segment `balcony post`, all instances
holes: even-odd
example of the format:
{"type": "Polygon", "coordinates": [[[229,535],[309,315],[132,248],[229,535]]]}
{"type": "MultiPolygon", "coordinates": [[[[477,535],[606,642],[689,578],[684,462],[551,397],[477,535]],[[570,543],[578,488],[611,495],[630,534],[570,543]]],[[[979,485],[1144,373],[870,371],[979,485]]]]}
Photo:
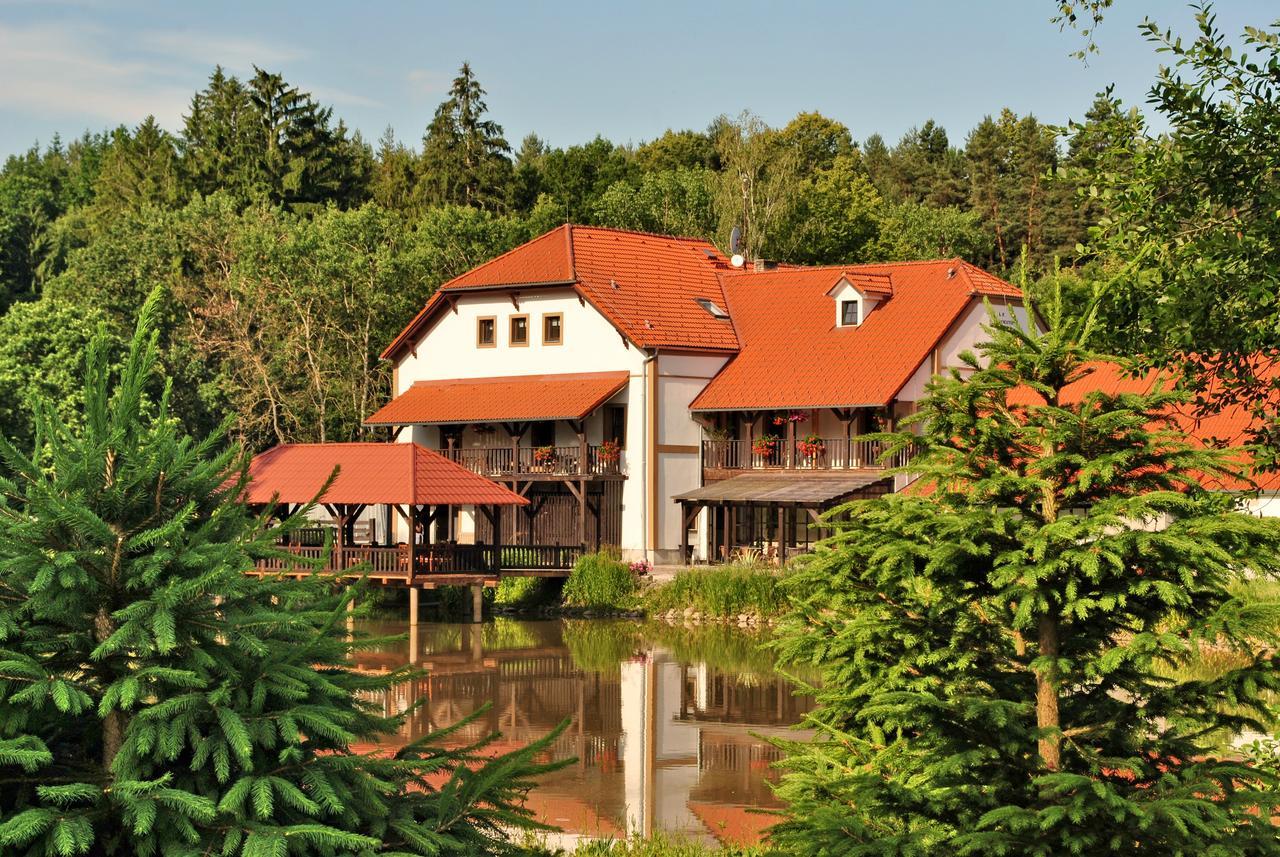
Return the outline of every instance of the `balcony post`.
{"type": "Polygon", "coordinates": [[[790,419],[790,413],[788,411],[786,437],[786,455],[784,461],[785,466],[790,469],[795,467],[795,422],[790,419]]]}

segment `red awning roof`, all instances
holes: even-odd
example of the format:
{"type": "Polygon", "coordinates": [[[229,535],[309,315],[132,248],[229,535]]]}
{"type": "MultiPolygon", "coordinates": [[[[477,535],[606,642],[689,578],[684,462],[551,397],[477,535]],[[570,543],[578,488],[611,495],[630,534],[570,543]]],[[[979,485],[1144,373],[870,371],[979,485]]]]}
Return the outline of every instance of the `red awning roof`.
{"type": "Polygon", "coordinates": [[[629,376],[628,371],[477,378],[417,382],[366,420],[366,425],[456,424],[509,421],[514,422],[534,420],[582,420],[626,386],[629,376]]]}
{"type": "Polygon", "coordinates": [[[304,503],[314,499],[336,467],[340,471],[322,499],[325,503],[343,504],[490,505],[525,505],[528,500],[415,443],[331,443],[327,444],[286,444],[274,447],[252,458],[247,503],[266,503],[274,500],[287,503],[304,503]]]}

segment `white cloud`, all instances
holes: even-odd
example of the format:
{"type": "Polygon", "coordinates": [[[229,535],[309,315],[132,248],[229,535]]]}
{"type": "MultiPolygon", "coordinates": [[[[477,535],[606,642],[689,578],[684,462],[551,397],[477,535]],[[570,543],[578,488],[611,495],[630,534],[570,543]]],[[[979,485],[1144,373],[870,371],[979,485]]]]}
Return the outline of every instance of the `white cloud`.
{"type": "Polygon", "coordinates": [[[0,79],[9,82],[0,89],[0,106],[21,109],[40,116],[85,115],[114,122],[136,123],[152,113],[164,125],[173,127],[184,111],[192,90],[190,77],[170,63],[112,56],[106,48],[112,41],[112,33],[93,26],[60,24],[8,25],[0,22],[0,79]]]}
{"type": "Polygon", "coordinates": [[[143,31],[134,41],[134,46],[142,51],[209,68],[219,64],[238,73],[249,73],[254,65],[275,72],[284,64],[301,59],[306,56],[305,52],[288,46],[271,43],[251,38],[218,36],[192,30],[168,30],[164,31],[143,31]]]}

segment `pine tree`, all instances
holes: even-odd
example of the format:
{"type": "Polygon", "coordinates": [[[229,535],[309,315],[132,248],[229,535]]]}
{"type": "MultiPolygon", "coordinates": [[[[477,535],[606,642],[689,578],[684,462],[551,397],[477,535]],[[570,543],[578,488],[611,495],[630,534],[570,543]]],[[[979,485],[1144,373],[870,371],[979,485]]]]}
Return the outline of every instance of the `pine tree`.
{"type": "Polygon", "coordinates": [[[1046,335],[993,324],[980,361],[968,354],[968,370],[934,382],[920,412],[923,436],[894,435],[893,449],[918,441],[919,490],[847,506],[830,522],[837,532],[789,582],[795,607],[781,645],[788,660],[818,669],[818,741],[792,744],[781,791],[791,815],[774,833],[785,853],[805,855],[1260,855],[1280,853],[1273,819],[1280,804],[1274,762],[1253,765],[1218,747],[1222,737],[1267,728],[1280,679],[1278,604],[1241,595],[1242,576],[1273,582],[1280,573],[1280,522],[1234,511],[1235,497],[1202,488],[1239,462],[1187,441],[1169,416],[1187,397],[1163,382],[1144,393],[1067,390],[1099,366],[1088,347],[1091,320],[1069,321],[1052,306],[1046,335]],[[1207,648],[1238,665],[1208,679],[1189,669],[1207,648]]]}
{"type": "Polygon", "coordinates": [[[85,420],[79,433],[45,415],[35,458],[0,440],[0,853],[8,855],[272,855],[477,854],[509,852],[506,832],[532,826],[518,802],[541,767],[530,760],[545,744],[485,761],[482,745],[446,751],[437,732],[388,756],[360,755],[351,745],[389,737],[401,723],[366,700],[406,678],[403,670],[384,677],[359,675],[347,666],[352,644],[341,627],[343,598],[328,581],[252,580],[242,571],[270,551],[279,532],[240,503],[248,461],[218,433],[200,441],[184,435],[168,412],[169,390],[152,396],[157,343],[153,328],[158,298],[146,304],[117,382],[111,385],[101,338],[87,352],[85,420]]]}
{"type": "Polygon", "coordinates": [[[485,117],[488,109],[484,99],[485,91],[480,85],[468,63],[464,63],[453,82],[448,98],[440,104],[424,136],[421,164],[424,190],[428,201],[434,204],[455,204],[498,211],[505,205],[512,172],[509,144],[504,137],[501,125],[485,117]]]}

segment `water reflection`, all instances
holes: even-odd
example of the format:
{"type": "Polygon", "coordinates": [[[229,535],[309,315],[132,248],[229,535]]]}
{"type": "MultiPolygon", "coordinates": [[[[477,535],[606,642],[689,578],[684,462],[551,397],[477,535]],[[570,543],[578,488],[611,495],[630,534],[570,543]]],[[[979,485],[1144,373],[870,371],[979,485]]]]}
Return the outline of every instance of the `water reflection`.
{"type": "Polygon", "coordinates": [[[461,745],[494,730],[504,733],[502,749],[510,749],[545,735],[567,717],[572,723],[549,752],[552,759],[577,758],[578,763],[547,777],[531,797],[531,807],[540,818],[573,833],[597,838],[664,832],[710,841],[754,842],[773,819],[748,810],[779,806],[768,786],[779,752],[756,735],[797,737],[792,727],[811,706],[807,697],[793,695],[791,684],[775,674],[771,659],[754,638],[728,628],[686,629],[601,621],[519,621],[501,618],[483,625],[370,623],[366,630],[376,635],[410,633],[410,640],[359,655],[361,669],[387,670],[411,661],[430,670],[428,675],[399,687],[383,699],[388,712],[401,712],[423,696],[427,700],[406,722],[405,740],[453,723],[487,703],[493,704],[484,717],[455,737],[461,745]]]}

